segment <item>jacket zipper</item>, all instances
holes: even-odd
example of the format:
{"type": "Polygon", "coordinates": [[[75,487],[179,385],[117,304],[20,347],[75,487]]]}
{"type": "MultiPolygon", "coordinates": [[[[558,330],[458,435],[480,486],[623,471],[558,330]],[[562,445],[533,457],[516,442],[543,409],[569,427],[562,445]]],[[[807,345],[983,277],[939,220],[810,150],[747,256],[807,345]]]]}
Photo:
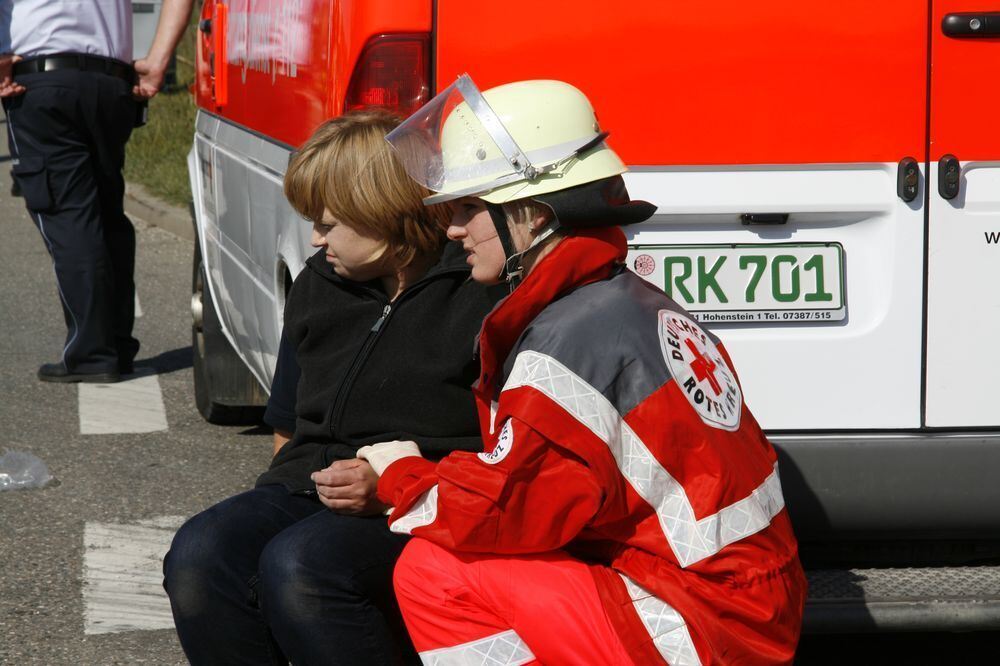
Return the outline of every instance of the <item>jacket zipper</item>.
{"type": "Polygon", "coordinates": [[[375,322],[369,331],[365,341],[352,363],[347,375],[341,385],[331,409],[330,429],[332,437],[336,438],[336,433],[339,427],[347,397],[363,365],[376,341],[385,322],[392,310],[392,304],[386,303],[379,318],[375,322]]]}
{"type": "MultiPolygon", "coordinates": [[[[339,429],[344,409],[352,387],[359,373],[393,310],[392,303],[386,303],[383,308],[382,314],[374,323],[369,332],[365,342],[355,358],[339,390],[331,408],[330,427],[331,436],[336,442],[336,434],[339,429]]],[[[424,286],[440,276],[460,271],[464,269],[449,269],[430,275],[426,276],[408,289],[395,300],[396,304],[418,292],[424,286]]]]}

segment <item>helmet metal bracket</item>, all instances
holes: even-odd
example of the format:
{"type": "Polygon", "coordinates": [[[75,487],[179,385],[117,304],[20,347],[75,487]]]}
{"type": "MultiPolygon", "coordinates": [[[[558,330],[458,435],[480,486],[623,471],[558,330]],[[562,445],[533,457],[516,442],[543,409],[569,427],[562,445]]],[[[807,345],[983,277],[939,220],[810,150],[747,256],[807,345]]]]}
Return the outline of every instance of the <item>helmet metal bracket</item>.
{"type": "Polygon", "coordinates": [[[468,74],[464,74],[459,77],[455,85],[473,113],[477,117],[496,145],[513,168],[526,179],[533,180],[541,173],[531,162],[515,141],[468,74]]]}

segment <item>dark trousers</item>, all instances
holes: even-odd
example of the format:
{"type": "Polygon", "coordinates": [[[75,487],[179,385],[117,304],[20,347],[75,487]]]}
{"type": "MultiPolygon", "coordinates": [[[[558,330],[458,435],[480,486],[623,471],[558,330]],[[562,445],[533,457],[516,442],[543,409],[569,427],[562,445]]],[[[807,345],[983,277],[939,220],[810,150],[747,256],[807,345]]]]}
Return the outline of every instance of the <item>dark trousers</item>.
{"type": "Polygon", "coordinates": [[[271,484],[230,498],[193,517],[180,528],[164,561],[165,585],[181,644],[191,664],[284,664],[289,660],[295,665],[336,664],[350,665],[411,663],[417,659],[404,628],[392,588],[392,569],[408,538],[389,532],[386,517],[352,517],[332,513],[315,499],[289,494],[285,487],[271,484]]]}
{"type": "Polygon", "coordinates": [[[27,88],[25,94],[4,100],[14,175],[52,259],[67,328],[62,360],[70,372],[106,372],[131,363],[140,345],[132,335],[134,315],[134,292],[135,232],[123,209],[125,146],[133,127],[136,109],[128,82],[102,73],[61,70],[18,76],[16,80],[27,88]]]}

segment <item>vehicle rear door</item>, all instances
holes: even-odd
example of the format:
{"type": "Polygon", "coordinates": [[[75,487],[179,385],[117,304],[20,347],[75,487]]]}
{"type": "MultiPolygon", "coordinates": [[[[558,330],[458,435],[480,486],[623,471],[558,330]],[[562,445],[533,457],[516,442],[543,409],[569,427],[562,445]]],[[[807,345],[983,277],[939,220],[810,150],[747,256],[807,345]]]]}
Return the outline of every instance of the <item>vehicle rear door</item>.
{"type": "Polygon", "coordinates": [[[966,0],[935,0],[931,27],[932,43],[930,129],[926,399],[926,425],[932,427],[1000,426],[997,379],[1000,374],[1000,241],[1000,92],[994,82],[1000,69],[1000,11],[991,14],[980,11],[990,5],[966,0]]]}

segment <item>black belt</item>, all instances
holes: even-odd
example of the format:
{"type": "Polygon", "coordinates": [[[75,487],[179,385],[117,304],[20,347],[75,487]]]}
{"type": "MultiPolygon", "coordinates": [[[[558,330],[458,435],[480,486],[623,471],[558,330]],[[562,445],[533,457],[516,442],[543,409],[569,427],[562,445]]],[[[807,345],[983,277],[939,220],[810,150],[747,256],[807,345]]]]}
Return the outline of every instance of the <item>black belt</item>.
{"type": "Polygon", "coordinates": [[[82,71],[102,73],[122,79],[132,86],[136,81],[136,75],[133,66],[118,60],[97,56],[81,54],[55,54],[55,55],[31,57],[18,62],[13,65],[13,71],[15,78],[22,75],[68,69],[82,71]]]}

